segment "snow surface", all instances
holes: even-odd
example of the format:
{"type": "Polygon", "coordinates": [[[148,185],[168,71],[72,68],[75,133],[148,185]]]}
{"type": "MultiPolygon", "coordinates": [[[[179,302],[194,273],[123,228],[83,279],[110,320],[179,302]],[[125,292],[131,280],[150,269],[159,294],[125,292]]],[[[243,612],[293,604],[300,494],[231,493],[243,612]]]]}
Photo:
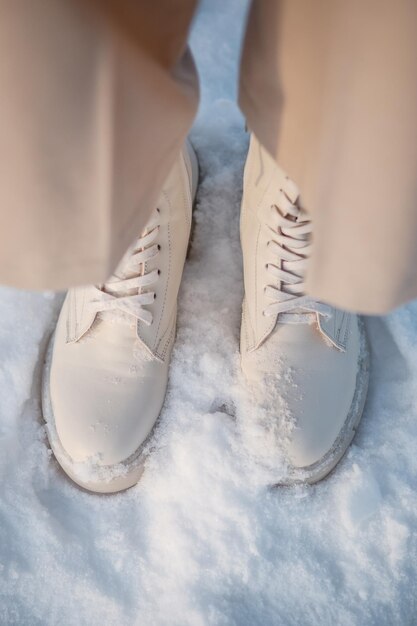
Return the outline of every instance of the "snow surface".
{"type": "Polygon", "coordinates": [[[178,332],[167,399],[155,448],[141,482],[130,491],[112,496],[91,495],[78,489],[61,473],[47,446],[39,409],[41,358],[47,337],[54,325],[63,296],[30,293],[3,288],[0,292],[0,399],[0,624],[85,626],[289,625],[417,625],[416,583],[417,579],[417,303],[413,303],[387,317],[367,320],[372,346],[372,377],[367,407],[354,445],[335,473],[317,486],[275,490],[265,486],[270,451],[254,413],[246,412],[234,419],[232,406],[244,403],[238,359],[242,274],[238,227],[242,171],[248,139],[236,104],[236,67],[245,3],[239,0],[207,0],[202,6],[191,38],[202,75],[202,107],[192,134],[202,168],[193,246],[181,289],[178,332]]]}

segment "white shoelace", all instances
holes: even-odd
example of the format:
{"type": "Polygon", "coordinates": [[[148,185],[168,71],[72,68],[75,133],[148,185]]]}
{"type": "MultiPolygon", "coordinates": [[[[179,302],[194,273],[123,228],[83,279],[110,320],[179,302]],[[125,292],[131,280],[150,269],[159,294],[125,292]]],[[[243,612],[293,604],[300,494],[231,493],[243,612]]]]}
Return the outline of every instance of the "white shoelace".
{"type": "Polygon", "coordinates": [[[113,310],[118,310],[133,316],[147,325],[152,324],[153,317],[152,312],[144,307],[151,304],[156,297],[156,293],[150,290],[142,291],[157,281],[161,271],[157,269],[148,272],[144,270],[146,262],[158,255],[161,247],[155,242],[160,229],[160,211],[156,208],[147,224],[146,228],[129,255],[125,263],[124,259],[116,272],[104,285],[94,287],[94,298],[89,302],[89,306],[96,313],[113,310]]]}
{"type": "Polygon", "coordinates": [[[275,286],[269,285],[264,287],[265,295],[273,301],[262,311],[265,316],[297,312],[303,314],[317,313],[326,317],[331,317],[331,307],[315,300],[305,294],[305,274],[311,250],[312,223],[301,209],[297,206],[296,201],[291,202],[290,198],[297,198],[299,194],[297,187],[288,177],[285,183],[285,189],[281,189],[277,204],[271,206],[271,222],[267,226],[272,235],[267,244],[278,263],[267,263],[267,270],[274,279],[275,286]]]}

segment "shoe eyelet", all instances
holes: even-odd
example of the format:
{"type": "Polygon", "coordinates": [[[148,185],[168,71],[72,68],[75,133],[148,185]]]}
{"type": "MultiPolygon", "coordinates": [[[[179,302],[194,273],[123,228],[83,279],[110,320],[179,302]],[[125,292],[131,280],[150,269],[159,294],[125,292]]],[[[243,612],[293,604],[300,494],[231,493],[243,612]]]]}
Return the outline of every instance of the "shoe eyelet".
{"type": "Polygon", "coordinates": [[[157,248],[159,252],[161,249],[161,245],[159,244],[157,244],[157,248]]]}
{"type": "Polygon", "coordinates": [[[157,207],[156,210],[159,214],[161,212],[159,207],[157,207]]]}
{"type": "Polygon", "coordinates": [[[155,301],[157,296],[155,292],[154,294],[154,299],[155,301]]]}
{"type": "Polygon", "coordinates": [[[161,271],[159,268],[157,271],[158,275],[161,275],[161,271]]]}

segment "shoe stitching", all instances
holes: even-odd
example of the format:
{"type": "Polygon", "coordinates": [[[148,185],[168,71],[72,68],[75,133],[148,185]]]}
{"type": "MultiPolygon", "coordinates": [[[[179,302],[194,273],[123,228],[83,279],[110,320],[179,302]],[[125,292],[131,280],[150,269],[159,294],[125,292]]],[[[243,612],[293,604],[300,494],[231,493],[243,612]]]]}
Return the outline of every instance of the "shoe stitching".
{"type": "MultiPolygon", "coordinates": [[[[170,280],[172,263],[172,247],[171,238],[170,221],[169,219],[167,226],[168,250],[169,250],[168,261],[168,273],[167,277],[163,303],[160,317],[159,318],[158,327],[155,336],[155,340],[154,345],[156,348],[156,342],[164,315],[166,304],[170,280]]],[[[172,206],[170,201],[166,194],[164,193],[165,196],[169,205],[169,214],[171,218],[171,214],[172,206]]]]}

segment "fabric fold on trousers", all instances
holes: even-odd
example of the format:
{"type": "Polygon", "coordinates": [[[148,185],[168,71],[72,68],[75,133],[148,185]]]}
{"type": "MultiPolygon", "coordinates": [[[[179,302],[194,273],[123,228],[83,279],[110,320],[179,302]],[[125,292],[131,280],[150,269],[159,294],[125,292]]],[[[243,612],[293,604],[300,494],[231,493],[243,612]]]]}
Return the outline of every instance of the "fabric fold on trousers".
{"type": "MultiPolygon", "coordinates": [[[[54,289],[104,281],[145,224],[171,166],[192,123],[198,103],[198,82],[192,57],[185,47],[197,0],[164,0],[136,2],[129,0],[0,0],[0,271],[0,283],[21,287],[54,289]]],[[[241,63],[240,104],[252,131],[299,187],[303,206],[315,221],[313,253],[306,281],[310,295],[339,307],[366,313],[380,313],[417,296],[417,2],[413,0],[252,0],[241,63]]]]}
{"type": "MultiPolygon", "coordinates": [[[[157,44],[153,47],[142,43],[126,12],[120,19],[114,19],[107,2],[72,0],[44,0],[34,3],[29,0],[0,0],[0,145],[2,166],[0,170],[0,283],[27,288],[65,288],[71,285],[104,282],[128,247],[141,231],[158,198],[161,187],[182,146],[195,114],[198,102],[198,81],[193,59],[186,47],[189,27],[196,1],[185,0],[176,3],[176,11],[168,0],[152,4],[148,2],[137,4],[143,30],[157,44]],[[156,18],[165,10],[171,21],[172,39],[162,37],[156,18]]],[[[117,11],[132,9],[135,5],[125,0],[117,3],[117,11]]]]}
{"type": "Polygon", "coordinates": [[[314,223],[314,246],[307,276],[307,290],[314,297],[340,307],[364,313],[381,313],[417,296],[417,4],[411,0],[317,0],[282,0],[275,2],[254,0],[249,19],[242,61],[240,103],[250,128],[301,190],[301,202],[312,215],[314,223]]]}

